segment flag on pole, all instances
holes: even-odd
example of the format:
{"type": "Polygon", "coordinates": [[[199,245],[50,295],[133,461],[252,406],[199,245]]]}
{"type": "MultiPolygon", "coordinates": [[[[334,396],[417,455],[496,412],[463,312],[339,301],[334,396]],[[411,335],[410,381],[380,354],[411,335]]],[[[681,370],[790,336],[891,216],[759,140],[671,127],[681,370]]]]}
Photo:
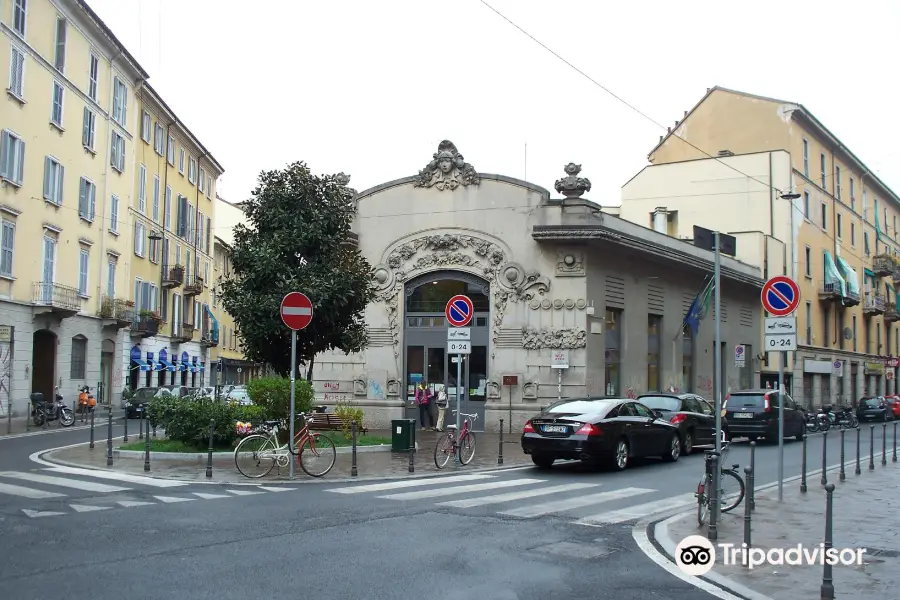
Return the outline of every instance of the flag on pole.
{"type": "Polygon", "coordinates": [[[714,281],[712,277],[708,277],[703,286],[692,302],[683,320],[682,329],[686,326],[690,326],[693,337],[697,335],[699,329],[700,323],[705,317],[708,312],[714,291],[714,281]]]}

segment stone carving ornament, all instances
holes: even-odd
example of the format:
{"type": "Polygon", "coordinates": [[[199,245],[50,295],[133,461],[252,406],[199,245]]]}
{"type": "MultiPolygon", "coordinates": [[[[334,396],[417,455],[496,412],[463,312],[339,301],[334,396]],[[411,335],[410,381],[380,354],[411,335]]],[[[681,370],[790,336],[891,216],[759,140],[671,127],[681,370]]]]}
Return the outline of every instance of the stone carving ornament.
{"type": "Polygon", "coordinates": [[[571,162],[564,167],[566,175],[567,176],[555,182],[555,188],[557,192],[562,194],[567,198],[579,198],[586,192],[591,191],[591,183],[588,178],[577,177],[581,171],[581,166],[571,162]]]}
{"type": "Polygon", "coordinates": [[[584,257],[580,252],[566,251],[559,251],[557,259],[557,269],[556,274],[559,276],[585,276],[584,257]]]}
{"type": "Polygon", "coordinates": [[[455,145],[450,140],[443,140],[438,147],[438,151],[433,154],[433,159],[420,171],[416,177],[414,186],[429,188],[433,187],[441,191],[446,190],[454,190],[460,186],[478,185],[480,178],[471,164],[465,162],[464,158],[458,151],[455,145]]]}
{"type": "Polygon", "coordinates": [[[526,349],[578,349],[586,347],[586,339],[587,335],[585,330],[577,328],[566,328],[558,329],[544,328],[539,330],[531,327],[524,327],[522,331],[523,333],[523,347],[526,349]]]}

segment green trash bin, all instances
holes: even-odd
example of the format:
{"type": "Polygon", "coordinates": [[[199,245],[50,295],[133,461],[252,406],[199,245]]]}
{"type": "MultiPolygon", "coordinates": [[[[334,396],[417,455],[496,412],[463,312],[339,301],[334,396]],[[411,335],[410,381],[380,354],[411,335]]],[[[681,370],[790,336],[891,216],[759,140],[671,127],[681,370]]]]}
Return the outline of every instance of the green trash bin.
{"type": "Polygon", "coordinates": [[[392,452],[406,452],[411,448],[415,448],[415,421],[410,419],[397,419],[391,421],[392,433],[392,452]]]}

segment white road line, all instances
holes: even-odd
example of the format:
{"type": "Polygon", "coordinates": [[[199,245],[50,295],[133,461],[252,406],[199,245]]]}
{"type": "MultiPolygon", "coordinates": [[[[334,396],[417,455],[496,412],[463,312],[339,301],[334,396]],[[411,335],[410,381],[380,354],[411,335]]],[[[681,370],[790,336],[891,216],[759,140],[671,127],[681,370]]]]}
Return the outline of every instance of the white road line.
{"type": "Polygon", "coordinates": [[[153,496],[157,499],[165,503],[178,503],[183,502],[194,501],[194,498],[175,497],[163,496],[153,496]]]}
{"type": "Polygon", "coordinates": [[[655,492],[657,490],[641,488],[625,488],[616,490],[561,500],[523,507],[501,512],[504,515],[531,518],[576,509],[631,497],[633,496],[655,492]]]}
{"type": "Polygon", "coordinates": [[[32,518],[38,517],[55,516],[60,516],[66,514],[62,512],[44,511],[38,511],[27,509],[23,509],[23,513],[32,518]]]}
{"type": "Polygon", "coordinates": [[[693,492],[656,501],[586,517],[579,520],[575,524],[584,525],[593,525],[614,524],[644,517],[656,513],[676,508],[686,504],[695,499],[693,492]]]}
{"type": "Polygon", "coordinates": [[[89,482],[58,477],[54,477],[35,473],[13,472],[0,472],[0,477],[4,477],[51,485],[101,493],[128,491],[130,488],[111,486],[94,482],[89,482]]]}
{"type": "Polygon", "coordinates": [[[352,494],[382,491],[388,490],[422,486],[437,485],[454,482],[481,480],[494,478],[492,475],[480,474],[472,474],[468,475],[464,475],[406,480],[391,482],[330,489],[324,491],[335,493],[344,494],[352,494]]]}
{"type": "Polygon", "coordinates": [[[41,499],[65,497],[65,494],[51,492],[8,484],[0,482],[0,494],[5,494],[17,496],[34,499],[41,499]]]}
{"type": "Polygon", "coordinates": [[[80,513],[85,512],[92,512],[106,510],[112,508],[111,506],[100,506],[88,505],[70,504],[70,507],[74,509],[75,511],[80,513]]]}
{"type": "Polygon", "coordinates": [[[151,505],[155,504],[153,502],[133,501],[119,501],[116,503],[123,507],[133,507],[151,505]]]}
{"type": "Polygon", "coordinates": [[[438,506],[446,506],[460,508],[467,508],[515,501],[528,498],[589,488],[598,487],[599,484],[575,483],[571,484],[540,488],[477,498],[472,498],[438,503],[438,506]]]}
{"type": "Polygon", "coordinates": [[[282,492],[295,490],[300,488],[288,487],[279,487],[263,486],[259,486],[258,485],[259,489],[265,490],[271,492],[282,492]]]}
{"type": "Polygon", "coordinates": [[[187,482],[166,480],[124,473],[105,471],[99,471],[73,467],[59,466],[54,468],[44,469],[49,472],[53,472],[84,476],[119,481],[125,483],[130,483],[144,485],[151,487],[165,488],[180,487],[190,484],[187,482]]]}
{"type": "Polygon", "coordinates": [[[515,480],[496,481],[487,483],[458,486],[454,486],[381,496],[378,498],[394,500],[415,500],[439,497],[447,495],[461,494],[473,492],[541,483],[545,483],[545,480],[535,479],[517,479],[515,480]]]}
{"type": "Polygon", "coordinates": [[[251,495],[264,494],[265,492],[245,490],[233,489],[229,489],[225,491],[238,496],[246,496],[251,495]]]}
{"type": "Polygon", "coordinates": [[[231,496],[216,494],[193,492],[193,494],[203,499],[213,499],[230,498],[231,496]]]}

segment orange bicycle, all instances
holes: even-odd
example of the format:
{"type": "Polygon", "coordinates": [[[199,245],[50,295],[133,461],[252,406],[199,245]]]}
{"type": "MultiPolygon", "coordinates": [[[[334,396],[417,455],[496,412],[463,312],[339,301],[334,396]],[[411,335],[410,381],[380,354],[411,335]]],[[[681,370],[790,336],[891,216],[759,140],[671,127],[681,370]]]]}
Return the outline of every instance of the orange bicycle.
{"type": "Polygon", "coordinates": [[[268,474],[276,465],[280,468],[287,467],[293,453],[296,457],[302,469],[310,477],[322,477],[332,469],[336,460],[336,449],[333,441],[324,434],[310,432],[309,427],[310,418],[314,415],[302,412],[299,416],[303,419],[303,427],[295,434],[293,448],[288,444],[279,444],[278,435],[281,428],[281,421],[267,421],[252,429],[249,424],[239,422],[236,426],[239,434],[250,433],[235,447],[235,463],[239,472],[249,478],[261,478],[268,474]]]}

